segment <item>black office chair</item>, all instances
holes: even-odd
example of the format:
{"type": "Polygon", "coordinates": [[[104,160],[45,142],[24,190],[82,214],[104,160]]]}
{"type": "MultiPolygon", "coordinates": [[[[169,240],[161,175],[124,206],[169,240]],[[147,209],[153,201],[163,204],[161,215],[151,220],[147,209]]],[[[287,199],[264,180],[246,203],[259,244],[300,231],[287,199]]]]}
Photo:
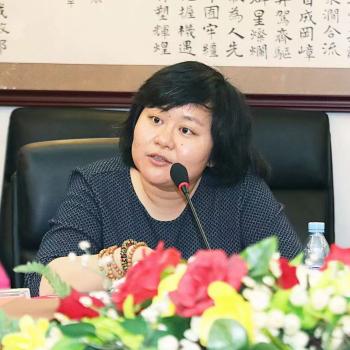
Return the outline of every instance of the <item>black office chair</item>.
{"type": "Polygon", "coordinates": [[[253,139],[256,146],[271,167],[271,177],[268,181],[269,186],[277,199],[285,205],[286,214],[304,243],[307,238],[307,222],[312,221],[325,221],[326,230],[325,235],[329,243],[333,243],[335,239],[334,232],[334,206],[331,146],[328,115],[322,112],[256,108],[252,110],[254,118],[253,139]]]}
{"type": "Polygon", "coordinates": [[[16,164],[18,152],[21,147],[27,144],[35,142],[64,139],[97,138],[116,137],[120,137],[121,127],[129,112],[125,110],[109,110],[78,107],[26,107],[13,110],[10,118],[6,156],[6,160],[2,193],[0,224],[0,259],[7,269],[12,279],[13,277],[12,269],[11,241],[12,211],[10,181],[11,177],[16,170],[16,164]]]}
{"type": "MultiPolygon", "coordinates": [[[[32,143],[24,146],[20,149],[17,166],[17,170],[11,180],[13,209],[12,241],[13,251],[13,266],[33,260],[38,249],[44,233],[49,229],[48,221],[53,217],[65,193],[69,176],[74,168],[102,159],[114,157],[118,151],[118,138],[94,138],[92,139],[60,140],[32,143]]],[[[14,280],[16,287],[21,285],[21,277],[16,274],[14,280]]]]}

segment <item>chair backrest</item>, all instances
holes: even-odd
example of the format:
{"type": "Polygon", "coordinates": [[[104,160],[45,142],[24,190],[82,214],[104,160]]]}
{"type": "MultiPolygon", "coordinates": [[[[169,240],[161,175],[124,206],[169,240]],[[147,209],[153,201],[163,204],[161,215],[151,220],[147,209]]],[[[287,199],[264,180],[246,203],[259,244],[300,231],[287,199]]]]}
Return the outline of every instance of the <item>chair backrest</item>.
{"type": "Polygon", "coordinates": [[[326,237],[329,243],[334,242],[334,216],[331,142],[328,116],[322,112],[256,108],[252,111],[254,116],[253,139],[257,148],[271,167],[271,176],[268,183],[276,198],[285,205],[285,211],[291,222],[304,243],[307,236],[307,222],[312,221],[323,221],[326,225],[326,237]]]}
{"type": "Polygon", "coordinates": [[[37,251],[44,233],[49,229],[48,220],[53,217],[65,192],[69,176],[74,168],[102,159],[114,157],[118,151],[118,138],[94,138],[92,139],[60,140],[39,142],[26,145],[21,148],[18,156],[17,171],[12,179],[13,199],[13,236],[14,240],[13,253],[13,265],[33,259],[37,251]]]}

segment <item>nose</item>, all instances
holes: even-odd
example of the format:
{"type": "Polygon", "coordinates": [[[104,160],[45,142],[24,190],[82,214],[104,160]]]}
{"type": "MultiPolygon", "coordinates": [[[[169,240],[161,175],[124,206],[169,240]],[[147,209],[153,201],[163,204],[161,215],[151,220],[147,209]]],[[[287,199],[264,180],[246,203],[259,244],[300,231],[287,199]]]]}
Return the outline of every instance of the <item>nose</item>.
{"type": "Polygon", "coordinates": [[[162,148],[167,148],[171,149],[173,148],[175,143],[174,141],[174,137],[173,128],[172,128],[169,126],[164,126],[161,128],[159,128],[158,132],[155,138],[155,143],[159,145],[162,148]]]}

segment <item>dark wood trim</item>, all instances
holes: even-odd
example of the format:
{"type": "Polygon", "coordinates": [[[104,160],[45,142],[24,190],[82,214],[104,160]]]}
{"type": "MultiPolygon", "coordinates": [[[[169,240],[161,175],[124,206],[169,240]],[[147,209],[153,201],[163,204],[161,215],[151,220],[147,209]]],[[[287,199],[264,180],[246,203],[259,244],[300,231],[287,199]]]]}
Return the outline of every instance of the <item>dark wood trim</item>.
{"type": "Polygon", "coordinates": [[[247,101],[250,106],[259,107],[282,108],[306,110],[333,112],[350,112],[350,96],[312,95],[289,95],[267,94],[269,95],[261,94],[247,94],[247,101]]]}
{"type": "Polygon", "coordinates": [[[56,107],[93,107],[126,108],[130,106],[134,94],[130,92],[117,92],[83,91],[57,91],[35,90],[0,90],[0,106],[51,106],[56,107]]]}
{"type": "MultiPolygon", "coordinates": [[[[117,108],[126,108],[130,106],[134,93],[132,92],[114,92],[92,91],[57,91],[35,90],[0,90],[0,106],[45,106],[74,107],[94,107],[117,108]]],[[[256,94],[247,94],[247,101],[250,106],[259,107],[282,108],[309,110],[348,112],[350,111],[350,96],[339,96],[301,95],[256,94]]]]}

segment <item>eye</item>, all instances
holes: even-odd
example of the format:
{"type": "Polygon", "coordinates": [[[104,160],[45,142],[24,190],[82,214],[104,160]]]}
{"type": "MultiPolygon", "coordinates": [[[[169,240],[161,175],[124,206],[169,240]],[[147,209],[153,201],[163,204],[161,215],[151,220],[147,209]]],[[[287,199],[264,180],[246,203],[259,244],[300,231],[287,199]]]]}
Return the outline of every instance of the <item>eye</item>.
{"type": "Polygon", "coordinates": [[[157,125],[161,123],[161,119],[159,117],[155,116],[151,116],[151,121],[152,119],[153,124],[157,125]]]}
{"type": "Polygon", "coordinates": [[[192,135],[194,134],[191,129],[190,129],[186,127],[183,127],[179,130],[181,130],[182,134],[187,135],[192,135]]]}

